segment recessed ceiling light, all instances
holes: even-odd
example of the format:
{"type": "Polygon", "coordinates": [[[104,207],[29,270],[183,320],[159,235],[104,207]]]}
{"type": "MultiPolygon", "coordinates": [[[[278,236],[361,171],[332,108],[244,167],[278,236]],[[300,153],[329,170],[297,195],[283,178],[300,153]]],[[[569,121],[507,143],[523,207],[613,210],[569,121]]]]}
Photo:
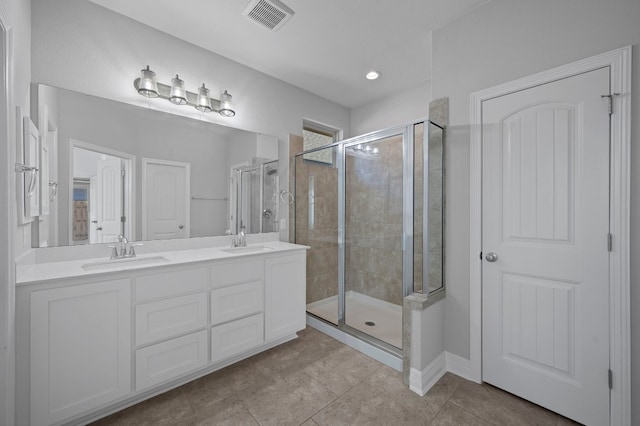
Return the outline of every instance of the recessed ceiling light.
{"type": "Polygon", "coordinates": [[[378,71],[372,70],[367,73],[365,77],[369,80],[374,80],[378,79],[381,75],[378,71]]]}

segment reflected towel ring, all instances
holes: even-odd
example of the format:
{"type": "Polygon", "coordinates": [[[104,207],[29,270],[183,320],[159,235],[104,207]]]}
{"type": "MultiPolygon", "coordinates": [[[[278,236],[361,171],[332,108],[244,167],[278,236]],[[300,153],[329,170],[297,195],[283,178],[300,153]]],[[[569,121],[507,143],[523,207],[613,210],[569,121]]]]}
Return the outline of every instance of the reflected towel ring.
{"type": "Polygon", "coordinates": [[[280,199],[282,203],[291,204],[293,204],[294,200],[294,197],[292,193],[288,191],[284,190],[281,190],[279,194],[280,194],[280,199]],[[285,196],[286,194],[287,198],[285,200],[285,196]]]}

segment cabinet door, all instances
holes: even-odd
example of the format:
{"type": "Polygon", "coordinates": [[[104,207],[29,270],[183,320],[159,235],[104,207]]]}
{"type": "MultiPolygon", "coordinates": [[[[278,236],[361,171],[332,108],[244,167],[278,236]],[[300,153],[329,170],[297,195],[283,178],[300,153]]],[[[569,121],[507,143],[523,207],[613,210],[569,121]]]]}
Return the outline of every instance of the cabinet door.
{"type": "Polygon", "coordinates": [[[87,411],[127,395],[131,390],[131,294],[129,278],[32,292],[30,301],[31,361],[31,425],[49,425],[87,411]]]}
{"type": "Polygon", "coordinates": [[[265,260],[265,341],[288,335],[305,328],[306,321],[305,312],[306,284],[306,273],[305,252],[298,254],[280,257],[269,258],[265,260]]]}

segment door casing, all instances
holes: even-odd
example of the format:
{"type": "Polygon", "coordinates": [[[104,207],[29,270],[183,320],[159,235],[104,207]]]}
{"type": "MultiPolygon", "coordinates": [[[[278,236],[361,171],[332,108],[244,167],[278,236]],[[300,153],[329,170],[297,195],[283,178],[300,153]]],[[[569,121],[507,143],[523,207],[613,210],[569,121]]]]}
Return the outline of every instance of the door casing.
{"type": "Polygon", "coordinates": [[[470,151],[470,296],[470,365],[469,378],[478,382],[482,382],[482,264],[479,257],[482,247],[482,111],[483,101],[604,67],[610,67],[611,82],[610,93],[615,94],[612,98],[613,113],[610,117],[611,145],[610,172],[610,232],[613,236],[610,258],[610,287],[609,291],[610,315],[610,367],[614,378],[611,392],[610,415],[610,425],[627,425],[631,423],[631,364],[630,313],[630,191],[631,100],[631,45],[618,49],[470,94],[470,118],[471,128],[470,151]]]}

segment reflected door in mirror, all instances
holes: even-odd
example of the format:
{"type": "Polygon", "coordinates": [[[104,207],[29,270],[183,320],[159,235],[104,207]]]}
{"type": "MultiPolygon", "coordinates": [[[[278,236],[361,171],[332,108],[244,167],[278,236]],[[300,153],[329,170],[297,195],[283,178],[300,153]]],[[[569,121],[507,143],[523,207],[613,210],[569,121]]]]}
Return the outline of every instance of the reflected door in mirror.
{"type": "Polygon", "coordinates": [[[190,221],[190,164],[163,160],[143,159],[143,178],[145,191],[143,193],[143,236],[144,240],[183,238],[189,237],[190,221]]]}

